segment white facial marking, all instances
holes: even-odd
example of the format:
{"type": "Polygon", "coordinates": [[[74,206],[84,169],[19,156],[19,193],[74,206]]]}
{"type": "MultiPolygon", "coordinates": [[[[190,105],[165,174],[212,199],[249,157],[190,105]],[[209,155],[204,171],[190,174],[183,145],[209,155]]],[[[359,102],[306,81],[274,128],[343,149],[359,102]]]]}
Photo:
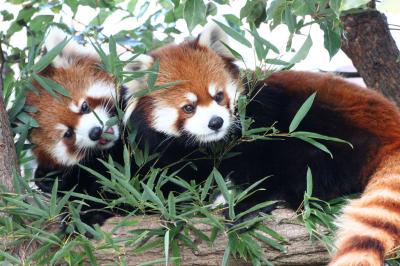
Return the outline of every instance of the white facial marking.
{"type": "Polygon", "coordinates": [[[215,96],[217,92],[217,88],[215,84],[213,83],[211,83],[208,88],[208,90],[209,94],[213,97],[215,96]]]}
{"type": "Polygon", "coordinates": [[[186,93],[185,97],[191,102],[193,102],[191,103],[197,102],[197,97],[194,93],[188,92],[190,93],[186,93]]]}
{"type": "Polygon", "coordinates": [[[85,99],[80,99],[78,104],[76,104],[72,102],[69,105],[69,109],[73,112],[78,114],[78,112],[79,114],[81,110],[81,106],[84,100],[85,99]]]}
{"type": "Polygon", "coordinates": [[[103,81],[100,81],[93,83],[89,88],[86,94],[89,97],[97,99],[100,98],[109,98],[116,99],[116,90],[115,86],[111,83],[108,83],[103,81]]]}
{"type": "Polygon", "coordinates": [[[59,163],[62,165],[70,166],[78,163],[79,160],[73,155],[68,152],[68,148],[67,147],[63,142],[61,139],[53,148],[51,152],[54,157],[58,163],[59,163]]]}
{"type": "Polygon", "coordinates": [[[56,124],[55,129],[58,130],[62,131],[62,133],[65,133],[66,130],[67,132],[68,128],[68,127],[62,124],[56,124]]]}
{"type": "Polygon", "coordinates": [[[184,130],[192,135],[201,143],[205,143],[219,140],[225,137],[231,125],[231,116],[229,110],[225,107],[220,105],[213,101],[210,105],[206,106],[197,106],[195,114],[190,118],[187,119],[184,125],[184,130]],[[213,130],[208,127],[210,121],[213,116],[218,116],[222,118],[224,122],[220,129],[216,130],[213,130]]]}
{"type": "MultiPolygon", "coordinates": [[[[104,107],[100,106],[101,107],[96,107],[93,111],[87,114],[83,114],[80,119],[78,124],[75,130],[76,138],[76,146],[81,149],[88,148],[93,148],[95,147],[99,149],[107,149],[113,146],[115,141],[110,141],[106,144],[100,146],[98,141],[94,141],[89,138],[89,134],[92,129],[96,127],[101,127],[104,131],[106,128],[101,125],[99,119],[105,124],[110,117],[109,113],[107,111],[104,107]]],[[[119,129],[117,125],[113,125],[112,128],[114,132],[115,139],[119,138],[119,129]]]]}
{"type": "Polygon", "coordinates": [[[178,112],[175,108],[167,107],[160,107],[155,109],[153,113],[153,127],[158,131],[164,133],[168,135],[178,136],[180,135],[176,128],[175,129],[175,124],[178,118],[178,112]]]}
{"type": "Polygon", "coordinates": [[[227,84],[226,89],[225,89],[230,101],[230,108],[232,112],[236,109],[235,108],[238,98],[240,95],[240,91],[237,84],[232,81],[231,82],[227,84]]]}

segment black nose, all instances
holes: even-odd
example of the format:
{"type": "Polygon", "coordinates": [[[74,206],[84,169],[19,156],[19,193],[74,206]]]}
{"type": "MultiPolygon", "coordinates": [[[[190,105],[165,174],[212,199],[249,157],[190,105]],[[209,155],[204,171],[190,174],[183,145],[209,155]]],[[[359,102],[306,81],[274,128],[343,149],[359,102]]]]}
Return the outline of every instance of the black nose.
{"type": "Polygon", "coordinates": [[[94,141],[98,140],[98,138],[99,140],[102,134],[102,128],[100,127],[95,127],[91,129],[89,133],[89,138],[94,141]]]}
{"type": "Polygon", "coordinates": [[[209,128],[213,130],[217,130],[221,128],[224,122],[224,121],[221,117],[217,116],[213,116],[210,120],[208,126],[209,128]]]}

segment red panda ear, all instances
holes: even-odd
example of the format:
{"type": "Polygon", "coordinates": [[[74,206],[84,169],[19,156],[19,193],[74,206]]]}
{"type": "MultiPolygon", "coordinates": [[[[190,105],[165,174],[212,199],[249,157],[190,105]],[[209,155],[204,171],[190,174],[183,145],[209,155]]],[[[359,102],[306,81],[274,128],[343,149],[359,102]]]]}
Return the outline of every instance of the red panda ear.
{"type": "MultiPolygon", "coordinates": [[[[135,108],[137,103],[137,97],[132,97],[139,91],[144,89],[147,83],[144,81],[145,77],[141,77],[143,78],[134,79],[125,84],[126,89],[121,96],[127,102],[124,117],[123,119],[126,124],[131,114],[135,108]]],[[[142,71],[147,70],[151,67],[154,62],[154,59],[151,55],[141,54],[132,61],[127,64],[124,68],[124,72],[142,71]]]]}
{"type": "Polygon", "coordinates": [[[206,25],[202,33],[199,35],[198,40],[198,44],[205,46],[213,50],[218,54],[226,58],[234,58],[232,54],[224,44],[228,44],[228,40],[229,40],[228,36],[219,26],[214,23],[211,22],[206,25]]]}
{"type": "MultiPolygon", "coordinates": [[[[71,39],[68,43],[56,58],[53,60],[52,65],[57,68],[61,67],[65,68],[69,66],[72,58],[81,56],[86,57],[88,56],[101,60],[93,47],[87,47],[82,45],[71,39]]],[[[70,36],[60,29],[55,27],[51,27],[48,32],[44,45],[46,49],[46,51],[50,51],[52,49],[66,38],[70,38],[70,36]]]]}
{"type": "Polygon", "coordinates": [[[133,71],[141,71],[149,69],[154,62],[154,58],[152,56],[144,54],[142,54],[138,56],[126,65],[124,69],[126,71],[132,72],[133,71]]]}

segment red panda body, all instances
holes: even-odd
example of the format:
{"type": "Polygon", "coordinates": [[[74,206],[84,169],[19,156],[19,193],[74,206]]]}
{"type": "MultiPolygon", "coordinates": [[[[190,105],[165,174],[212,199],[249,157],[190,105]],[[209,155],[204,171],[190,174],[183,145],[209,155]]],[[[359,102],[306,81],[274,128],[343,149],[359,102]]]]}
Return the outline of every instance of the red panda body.
{"type": "MultiPolygon", "coordinates": [[[[400,244],[400,178],[399,166],[400,160],[400,112],[396,106],[377,92],[360,87],[335,76],[305,72],[283,72],[274,74],[265,81],[269,85],[282,88],[290,95],[310,94],[316,90],[317,96],[314,106],[321,106],[342,117],[343,123],[334,126],[330,135],[336,136],[342,134],[342,124],[349,123],[352,127],[351,135],[354,139],[354,150],[343,157],[347,160],[347,165],[341,166],[345,168],[361,158],[359,170],[345,182],[351,183],[355,181],[363,193],[359,199],[353,200],[344,208],[343,213],[336,221],[339,227],[336,243],[338,250],[330,265],[383,265],[384,257],[393,253],[400,244]],[[353,154],[361,150],[363,154],[353,154]]],[[[341,177],[333,177],[333,182],[337,181],[341,177]]],[[[332,183],[333,187],[341,184],[332,183]]],[[[324,122],[329,124],[329,118],[324,122]]],[[[318,115],[324,117],[323,112],[318,115]]]]}
{"type": "MultiPolygon", "coordinates": [[[[308,165],[313,172],[314,196],[327,200],[349,194],[363,192],[361,198],[350,202],[338,219],[337,251],[330,265],[383,265],[384,257],[399,245],[400,211],[399,178],[396,164],[400,159],[400,113],[397,107],[378,93],[356,85],[336,76],[307,72],[284,71],[276,73],[257,85],[256,91],[247,107],[246,116],[255,120],[253,127],[267,127],[277,122],[275,126],[282,132],[287,132],[290,123],[300,106],[314,92],[318,93],[311,109],[297,130],[313,132],[346,140],[353,144],[354,148],[342,143],[321,141],[333,153],[333,159],[325,152],[299,139],[291,139],[268,141],[241,142],[231,150],[241,155],[223,160],[218,169],[235,184],[244,188],[267,176],[272,175],[257,188],[263,188],[236,206],[236,212],[247,210],[258,203],[268,200],[285,200],[292,208],[296,208],[301,204],[306,186],[306,173],[308,165]]],[[[161,92],[151,93],[137,100],[130,119],[148,138],[143,138],[156,146],[168,140],[174,143],[161,157],[165,159],[172,158],[177,159],[176,154],[188,153],[194,149],[185,143],[202,144],[202,137],[189,132],[190,139],[185,135],[187,122],[195,113],[190,116],[177,114],[185,105],[181,103],[187,93],[195,93],[197,99],[213,99],[208,89],[192,89],[205,87],[212,82],[213,76],[197,75],[196,70],[203,68],[204,60],[200,64],[186,53],[184,58],[178,55],[174,49],[169,47],[153,54],[153,59],[160,59],[160,77],[157,81],[162,84],[179,80],[191,80],[161,92]],[[153,103],[162,103],[179,111],[163,112],[163,107],[153,103]],[[163,121],[162,127],[158,125],[159,121],[163,121]]],[[[214,165],[209,162],[197,165],[197,171],[179,173],[181,177],[203,181],[214,165]]],[[[241,138],[241,131],[236,122],[231,122],[229,133],[235,138],[241,138]]],[[[227,144],[223,137],[216,139],[217,143],[227,144]]],[[[201,52],[203,48],[196,49],[192,43],[193,53],[201,52]]],[[[209,122],[208,117],[197,121],[204,124],[209,122]]],[[[232,68],[223,66],[224,71],[232,68]]],[[[209,57],[204,51],[204,58],[209,57]]]]}

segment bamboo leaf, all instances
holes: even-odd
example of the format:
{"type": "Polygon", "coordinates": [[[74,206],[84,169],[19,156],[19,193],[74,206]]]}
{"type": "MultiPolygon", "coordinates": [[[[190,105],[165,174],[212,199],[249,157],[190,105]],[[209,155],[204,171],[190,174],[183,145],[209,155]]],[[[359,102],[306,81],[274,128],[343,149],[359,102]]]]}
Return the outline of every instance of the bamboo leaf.
{"type": "Polygon", "coordinates": [[[250,48],[252,47],[251,43],[243,36],[245,35],[243,35],[232,28],[218,21],[214,20],[213,20],[217,25],[231,37],[237,41],[250,48]]]}
{"type": "Polygon", "coordinates": [[[58,44],[52,49],[49,51],[42,57],[40,59],[32,68],[33,71],[38,72],[42,71],[45,68],[51,63],[54,59],[64,48],[70,40],[66,38],[58,44]]]}
{"type": "Polygon", "coordinates": [[[310,109],[312,105],[316,95],[316,92],[315,92],[310,96],[308,97],[306,101],[305,101],[297,112],[290,124],[289,127],[289,133],[290,133],[296,130],[299,125],[306,115],[310,109]]]}

